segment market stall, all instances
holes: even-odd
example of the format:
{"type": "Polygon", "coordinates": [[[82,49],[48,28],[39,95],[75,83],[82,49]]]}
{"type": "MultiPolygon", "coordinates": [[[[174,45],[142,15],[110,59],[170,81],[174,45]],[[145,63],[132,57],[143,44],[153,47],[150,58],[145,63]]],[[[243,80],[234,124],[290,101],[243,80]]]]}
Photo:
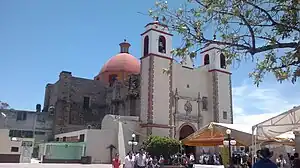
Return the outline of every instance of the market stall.
{"type": "Polygon", "coordinates": [[[264,139],[263,143],[269,142],[270,141],[279,143],[283,145],[295,145],[296,147],[296,151],[300,152],[300,136],[295,137],[293,133],[298,131],[300,126],[300,106],[297,106],[287,111],[269,119],[262,122],[253,126],[252,129],[252,143],[256,149],[252,151],[254,157],[254,153],[257,149],[257,146],[263,146],[262,142],[259,142],[259,139],[263,138],[264,139]]]}
{"type": "Polygon", "coordinates": [[[237,147],[238,146],[247,146],[251,145],[251,126],[247,126],[238,124],[230,124],[218,123],[212,122],[189,136],[182,140],[183,144],[189,146],[216,146],[223,145],[224,138],[226,134],[226,130],[229,129],[232,131],[231,136],[235,138],[237,147]]]}
{"type": "Polygon", "coordinates": [[[262,122],[253,126],[252,129],[253,133],[251,134],[270,139],[279,138],[294,138],[287,134],[287,133],[298,129],[300,125],[300,106],[297,106],[287,111],[269,119],[262,122]]]}

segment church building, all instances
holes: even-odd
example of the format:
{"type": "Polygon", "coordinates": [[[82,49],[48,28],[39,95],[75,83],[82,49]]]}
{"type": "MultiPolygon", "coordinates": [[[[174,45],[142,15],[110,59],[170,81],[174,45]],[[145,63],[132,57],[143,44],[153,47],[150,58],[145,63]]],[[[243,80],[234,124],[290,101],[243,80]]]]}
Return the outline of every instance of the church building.
{"type": "MultiPolygon", "coordinates": [[[[110,58],[97,75],[92,79],[86,79],[73,76],[71,72],[62,71],[57,82],[53,84],[47,84],[46,88],[43,112],[47,112],[53,121],[53,135],[61,134],[86,129],[109,129],[110,120],[107,120],[107,116],[119,116],[123,121],[128,123],[133,122],[135,123],[130,132],[134,132],[144,137],[151,135],[166,136],[179,139],[183,139],[192,133],[211,122],[233,123],[231,74],[226,63],[225,57],[220,50],[220,47],[215,44],[210,44],[205,47],[200,54],[202,64],[198,67],[194,67],[194,61],[188,56],[184,57],[181,62],[177,62],[172,56],[171,52],[172,48],[172,35],[166,26],[156,21],[146,25],[145,30],[141,35],[141,55],[136,57],[130,54],[130,44],[125,40],[120,45],[120,53],[110,58]]],[[[114,136],[118,140],[118,133],[114,136]]],[[[120,147],[120,143],[115,145],[120,147]]],[[[130,134],[129,137],[123,139],[130,139],[130,134]]]]}

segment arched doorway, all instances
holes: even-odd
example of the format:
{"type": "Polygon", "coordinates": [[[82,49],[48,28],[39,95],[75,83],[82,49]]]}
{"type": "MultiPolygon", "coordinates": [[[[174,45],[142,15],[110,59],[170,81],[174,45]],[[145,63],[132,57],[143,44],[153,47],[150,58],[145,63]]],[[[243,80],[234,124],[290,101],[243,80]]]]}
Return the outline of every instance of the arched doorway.
{"type": "MultiPolygon", "coordinates": [[[[179,140],[181,140],[185,138],[195,132],[194,128],[192,126],[188,125],[183,125],[185,126],[181,127],[179,134],[179,140]]],[[[195,147],[189,146],[183,146],[184,150],[184,151],[188,156],[191,152],[192,153],[195,155],[196,149],[195,147]]]]}

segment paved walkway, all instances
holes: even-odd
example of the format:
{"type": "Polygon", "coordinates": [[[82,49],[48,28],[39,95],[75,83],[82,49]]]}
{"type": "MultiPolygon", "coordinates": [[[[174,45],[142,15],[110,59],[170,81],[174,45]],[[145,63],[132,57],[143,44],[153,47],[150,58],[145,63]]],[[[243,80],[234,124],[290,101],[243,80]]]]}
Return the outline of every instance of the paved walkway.
{"type": "Polygon", "coordinates": [[[27,163],[0,163],[0,168],[111,168],[111,165],[109,164],[92,164],[88,165],[76,164],[47,164],[31,163],[25,164],[27,163]]]}

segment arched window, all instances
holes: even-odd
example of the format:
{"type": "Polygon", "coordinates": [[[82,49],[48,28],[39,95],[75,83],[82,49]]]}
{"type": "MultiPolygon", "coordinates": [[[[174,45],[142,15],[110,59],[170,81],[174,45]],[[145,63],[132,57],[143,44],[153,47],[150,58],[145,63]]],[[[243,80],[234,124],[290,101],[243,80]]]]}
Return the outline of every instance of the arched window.
{"type": "Polygon", "coordinates": [[[115,74],[110,74],[109,77],[109,83],[111,87],[112,85],[115,81],[116,81],[118,76],[115,74]]]}
{"type": "Polygon", "coordinates": [[[159,45],[158,43],[159,47],[158,45],[158,51],[161,53],[166,53],[166,40],[164,36],[159,36],[159,45]]]}
{"type": "Polygon", "coordinates": [[[220,56],[220,64],[221,68],[226,69],[226,59],[223,53],[221,53],[220,56]]]}
{"type": "Polygon", "coordinates": [[[147,56],[149,53],[149,38],[147,35],[144,39],[144,52],[143,56],[147,56]]]}
{"type": "Polygon", "coordinates": [[[210,62],[209,55],[207,53],[204,57],[204,65],[208,65],[210,62]]]}

